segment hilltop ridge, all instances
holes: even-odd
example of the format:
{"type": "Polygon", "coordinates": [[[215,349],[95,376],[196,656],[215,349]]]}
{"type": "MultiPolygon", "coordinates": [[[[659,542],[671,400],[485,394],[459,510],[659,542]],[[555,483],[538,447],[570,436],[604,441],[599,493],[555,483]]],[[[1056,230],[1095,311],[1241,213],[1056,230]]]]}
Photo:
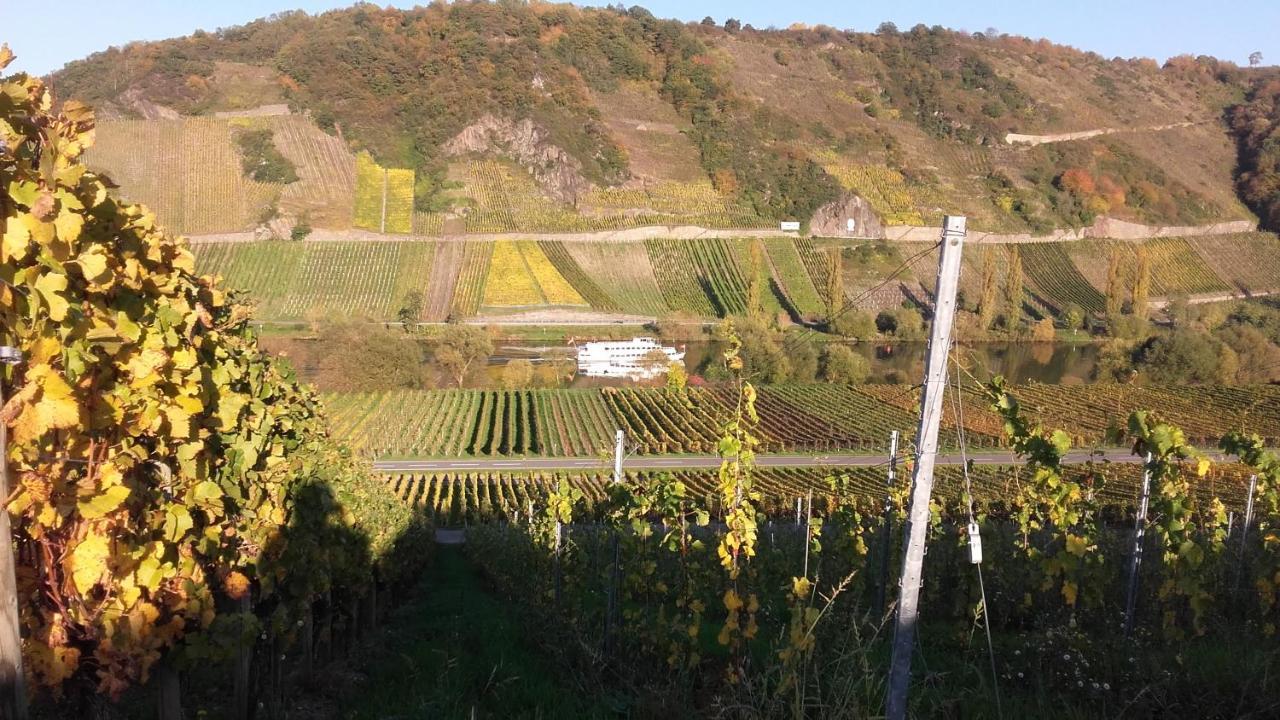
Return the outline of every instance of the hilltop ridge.
{"type": "Polygon", "coordinates": [[[287,13],[211,33],[114,48],[68,65],[54,77],[64,95],[88,101],[100,110],[99,140],[88,158],[179,231],[201,234],[266,228],[280,236],[296,225],[420,234],[608,230],[649,224],[762,229],[783,220],[809,221],[821,207],[836,217],[858,203],[862,216],[885,227],[934,224],[944,212],[964,212],[978,231],[1039,234],[1091,225],[1100,217],[1149,225],[1191,226],[1255,218],[1236,191],[1244,129],[1230,120],[1266,75],[1209,58],[1175,58],[1162,67],[1149,60],[1110,60],[1047,42],[919,27],[903,31],[887,25],[870,34],[819,27],[761,31],[737,23],[687,24],[656,18],[647,11],[467,2],[399,10],[363,5],[316,15],[287,13]],[[299,179],[264,183],[237,169],[277,161],[246,153],[244,135],[261,130],[299,179]],[[1065,135],[1061,142],[1018,142],[1018,137],[1065,135]],[[183,182],[156,181],[177,173],[183,182]]]}

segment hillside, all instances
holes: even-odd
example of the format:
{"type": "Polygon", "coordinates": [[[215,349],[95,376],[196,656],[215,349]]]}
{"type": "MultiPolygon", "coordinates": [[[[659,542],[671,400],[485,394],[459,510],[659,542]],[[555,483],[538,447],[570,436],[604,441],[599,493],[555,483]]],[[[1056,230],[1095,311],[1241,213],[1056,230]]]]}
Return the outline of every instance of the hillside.
{"type": "MultiPolygon", "coordinates": [[[[938,258],[925,244],[858,241],[818,245],[809,239],[769,238],[761,240],[735,239],[650,240],[637,242],[479,241],[313,241],[205,242],[194,245],[199,272],[223,276],[229,285],[249,291],[262,321],[297,321],[321,317],[361,317],[392,321],[406,312],[424,322],[473,317],[483,320],[585,317],[583,313],[597,313],[596,320],[627,316],[634,321],[670,316],[709,317],[746,314],[752,277],[761,278],[761,308],[770,315],[784,313],[797,321],[820,319],[828,307],[830,247],[841,247],[843,303],[853,302],[869,312],[899,307],[905,301],[927,301],[938,258]],[[902,262],[915,256],[904,274],[874,294],[866,293],[902,262]]],[[[1109,258],[1117,252],[1123,276],[1130,277],[1139,247],[1152,259],[1151,294],[1154,301],[1173,296],[1241,296],[1280,292],[1280,239],[1267,232],[1192,238],[1157,238],[1143,242],[1095,240],[969,246],[960,286],[970,305],[981,297],[982,263],[992,259],[1002,288],[1011,254],[1016,248],[1025,269],[1025,302],[1029,307],[1057,317],[1073,305],[1093,314],[1103,312],[1109,258]]]]}
{"type": "MultiPolygon", "coordinates": [[[[212,33],[114,48],[70,64],[54,77],[64,95],[95,104],[104,120],[88,162],[118,179],[129,194],[155,207],[165,225],[193,235],[261,230],[285,238],[293,225],[432,236],[463,233],[576,232],[659,225],[766,229],[785,219],[809,221],[820,207],[835,202],[814,228],[823,234],[843,233],[843,216],[860,218],[859,234],[875,236],[883,226],[934,225],[944,212],[967,214],[975,230],[1013,233],[1084,227],[1105,216],[1142,224],[1186,226],[1254,218],[1236,193],[1238,162],[1250,163],[1248,137],[1266,135],[1240,107],[1265,103],[1260,74],[1207,58],[1176,58],[1162,67],[1148,60],[1110,60],[1046,42],[920,27],[904,31],[885,25],[872,34],[821,27],[763,32],[732,22],[693,25],[658,19],[646,11],[465,2],[399,11],[366,5],[314,15],[288,13],[212,33]],[[296,178],[253,179],[263,165],[295,170],[296,178]],[[245,137],[265,132],[266,148],[250,149],[245,137]],[[369,161],[359,173],[356,159],[366,150],[369,161]]],[[[1275,185],[1253,181],[1243,194],[1253,208],[1263,208],[1275,185]]]]}

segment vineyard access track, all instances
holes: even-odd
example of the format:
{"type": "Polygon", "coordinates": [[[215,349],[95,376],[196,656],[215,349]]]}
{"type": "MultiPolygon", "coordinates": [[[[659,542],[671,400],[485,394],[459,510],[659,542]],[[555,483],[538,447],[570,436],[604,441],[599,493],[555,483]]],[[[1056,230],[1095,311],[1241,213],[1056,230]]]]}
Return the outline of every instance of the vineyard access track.
{"type": "MultiPolygon", "coordinates": [[[[603,458],[530,457],[524,458],[429,459],[425,460],[378,460],[373,463],[374,469],[381,472],[503,472],[598,469],[610,465],[611,461],[603,458]]],[[[760,467],[866,467],[884,464],[887,457],[885,453],[876,455],[856,454],[759,454],[754,462],[760,467]]],[[[677,456],[636,456],[626,460],[627,470],[718,468],[722,459],[715,455],[681,455],[677,456]]],[[[1132,454],[1128,448],[1100,448],[1095,450],[1071,450],[1064,458],[1064,464],[1082,464],[1090,461],[1114,463],[1140,463],[1142,458],[1132,454]]],[[[1006,451],[968,452],[967,459],[978,465],[1009,465],[1021,462],[1014,454],[1006,451]]],[[[937,458],[938,465],[961,465],[964,461],[959,453],[940,453],[937,458]]],[[[1224,457],[1212,453],[1207,456],[1217,461],[1224,457]]],[[[900,462],[904,468],[909,458],[903,457],[900,462]]]]}

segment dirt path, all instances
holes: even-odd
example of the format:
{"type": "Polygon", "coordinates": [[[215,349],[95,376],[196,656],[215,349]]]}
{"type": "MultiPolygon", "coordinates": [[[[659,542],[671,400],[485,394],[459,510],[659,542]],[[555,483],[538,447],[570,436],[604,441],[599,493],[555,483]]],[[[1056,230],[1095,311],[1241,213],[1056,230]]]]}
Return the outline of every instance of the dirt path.
{"type": "MultiPolygon", "coordinates": [[[[1205,304],[1224,301],[1263,297],[1279,294],[1278,291],[1265,291],[1247,292],[1234,291],[1230,292],[1199,294],[1188,296],[1188,304],[1193,305],[1205,304]]],[[[1160,310],[1168,306],[1171,301],[1167,298],[1150,300],[1148,304],[1151,309],[1160,310]]]]}
{"type": "Polygon", "coordinates": [[[1209,121],[1188,121],[1179,123],[1131,128],[1105,128],[1065,133],[1036,135],[1030,134],[1008,133],[1005,137],[1006,143],[1034,146],[1038,145],[1087,139],[1100,136],[1120,133],[1141,132],[1155,132],[1188,127],[1204,123],[1209,121]]]}
{"type": "Polygon", "coordinates": [[[456,284],[459,277],[464,255],[465,246],[459,243],[438,243],[436,247],[428,283],[428,295],[423,311],[422,320],[430,322],[437,322],[446,319],[450,312],[456,284]]]}

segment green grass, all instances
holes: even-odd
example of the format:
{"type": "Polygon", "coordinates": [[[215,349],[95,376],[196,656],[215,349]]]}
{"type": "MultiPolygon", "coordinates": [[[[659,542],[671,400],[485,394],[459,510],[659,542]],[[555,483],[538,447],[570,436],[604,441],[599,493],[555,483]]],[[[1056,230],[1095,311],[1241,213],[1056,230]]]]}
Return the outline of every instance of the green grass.
{"type": "Polygon", "coordinates": [[[347,701],[342,716],[353,720],[393,718],[585,718],[613,716],[599,695],[581,693],[556,671],[552,660],[524,638],[526,623],[507,602],[488,591],[476,571],[456,548],[442,547],[411,601],[394,612],[367,670],[369,683],[347,701]]]}

